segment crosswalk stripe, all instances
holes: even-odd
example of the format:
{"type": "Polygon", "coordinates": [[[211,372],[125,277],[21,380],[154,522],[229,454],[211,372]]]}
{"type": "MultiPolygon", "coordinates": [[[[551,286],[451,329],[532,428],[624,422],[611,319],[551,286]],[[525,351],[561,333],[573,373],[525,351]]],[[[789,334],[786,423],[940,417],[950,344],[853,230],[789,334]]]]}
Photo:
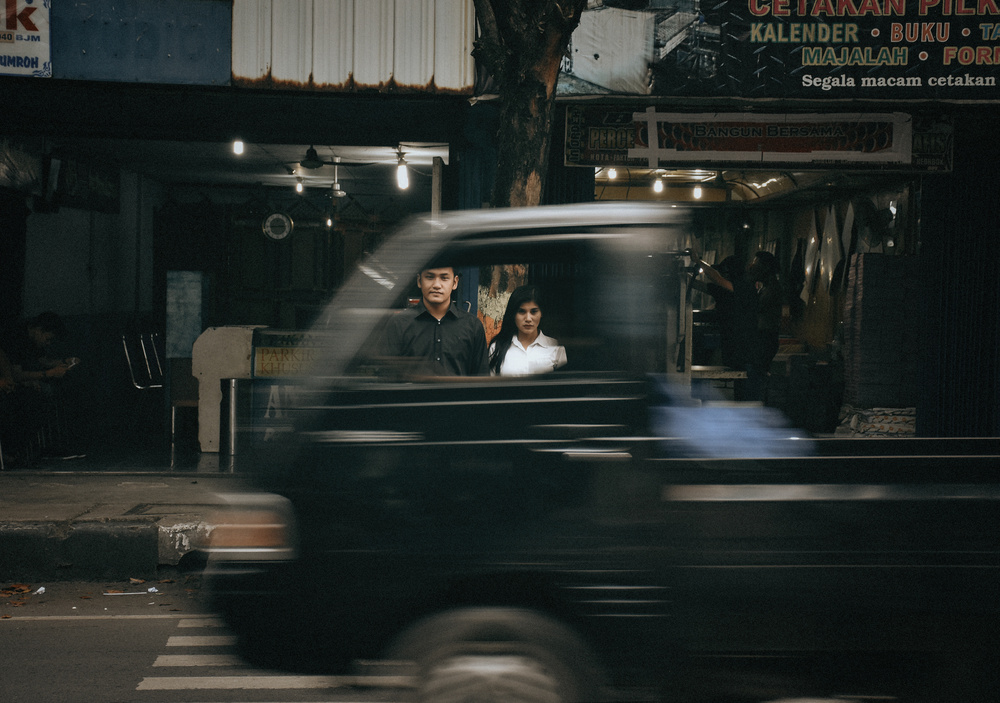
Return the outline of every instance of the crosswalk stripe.
{"type": "Polygon", "coordinates": [[[224,654],[217,655],[159,655],[153,663],[153,667],[194,667],[217,666],[241,666],[246,664],[239,656],[224,654]]]}
{"type": "Polygon", "coordinates": [[[136,690],[181,690],[214,689],[242,690],[249,689],[271,690],[284,689],[317,689],[338,688],[352,686],[367,686],[383,688],[409,688],[414,686],[413,678],[405,676],[373,677],[327,676],[283,676],[279,675],[263,676],[248,675],[243,676],[195,677],[144,677],[136,690]]]}
{"type": "Polygon", "coordinates": [[[166,646],[171,647],[187,647],[210,646],[231,646],[236,644],[236,637],[229,635],[219,635],[217,636],[170,636],[167,641],[166,646]]]}
{"type": "Polygon", "coordinates": [[[220,618],[187,618],[179,621],[177,626],[180,628],[218,628],[225,627],[225,623],[220,618]]]}

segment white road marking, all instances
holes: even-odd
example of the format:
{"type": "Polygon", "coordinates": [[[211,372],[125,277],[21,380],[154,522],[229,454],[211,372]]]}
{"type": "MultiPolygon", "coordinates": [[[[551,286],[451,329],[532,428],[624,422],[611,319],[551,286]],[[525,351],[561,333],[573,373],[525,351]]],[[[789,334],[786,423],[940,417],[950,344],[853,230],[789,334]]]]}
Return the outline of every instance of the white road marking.
{"type": "Polygon", "coordinates": [[[229,635],[222,635],[220,636],[170,636],[167,641],[166,646],[171,647],[191,647],[214,646],[231,646],[236,644],[236,637],[229,635]]]}
{"type": "Polygon", "coordinates": [[[0,620],[0,622],[12,621],[56,621],[85,620],[147,620],[193,618],[203,617],[208,618],[212,616],[200,616],[188,614],[151,614],[147,615],[73,615],[51,616],[20,616],[16,615],[4,620],[0,620]]]}
{"type": "Polygon", "coordinates": [[[189,690],[212,689],[241,690],[251,689],[266,690],[289,689],[324,689],[357,686],[370,686],[384,688],[409,688],[415,686],[413,677],[401,676],[372,677],[348,676],[311,676],[281,675],[261,676],[250,675],[244,676],[194,677],[144,677],[136,690],[189,690]]]}
{"type": "Polygon", "coordinates": [[[240,666],[245,665],[244,660],[235,655],[222,654],[218,655],[158,655],[154,663],[153,667],[194,667],[217,666],[240,666]]]}

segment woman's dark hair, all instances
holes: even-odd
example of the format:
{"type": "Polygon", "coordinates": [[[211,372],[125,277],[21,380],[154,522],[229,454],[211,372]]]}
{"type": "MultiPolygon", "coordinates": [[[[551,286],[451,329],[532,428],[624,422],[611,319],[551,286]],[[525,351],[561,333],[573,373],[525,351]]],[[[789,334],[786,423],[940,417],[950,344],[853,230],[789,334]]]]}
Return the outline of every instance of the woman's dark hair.
{"type": "Polygon", "coordinates": [[[527,302],[535,302],[544,313],[540,289],[533,285],[526,285],[517,288],[512,292],[507,304],[499,332],[493,338],[489,344],[496,344],[489,358],[489,367],[494,373],[498,374],[514,337],[517,333],[516,316],[518,309],[527,302]]]}

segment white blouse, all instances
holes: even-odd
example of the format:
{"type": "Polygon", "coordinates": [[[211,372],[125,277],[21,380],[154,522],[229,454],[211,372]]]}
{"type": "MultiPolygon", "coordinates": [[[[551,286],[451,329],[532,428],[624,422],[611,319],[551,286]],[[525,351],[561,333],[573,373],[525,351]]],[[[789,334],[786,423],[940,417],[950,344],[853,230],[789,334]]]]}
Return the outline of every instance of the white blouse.
{"type": "MultiPolygon", "coordinates": [[[[515,335],[501,365],[500,376],[512,376],[536,374],[550,372],[568,362],[565,347],[558,345],[558,341],[540,332],[534,341],[525,349],[515,335]]],[[[490,355],[495,347],[495,342],[490,349],[490,355]]]]}

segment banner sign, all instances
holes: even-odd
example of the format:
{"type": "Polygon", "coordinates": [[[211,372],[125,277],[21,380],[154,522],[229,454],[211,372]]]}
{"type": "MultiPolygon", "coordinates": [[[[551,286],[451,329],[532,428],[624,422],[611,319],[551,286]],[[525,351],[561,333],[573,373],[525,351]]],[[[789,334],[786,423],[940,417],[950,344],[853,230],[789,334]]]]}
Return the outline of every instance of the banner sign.
{"type": "Polygon", "coordinates": [[[253,331],[253,377],[284,377],[305,376],[314,372],[314,368],[328,342],[322,335],[317,335],[306,332],[261,329],[253,331]]]}
{"type": "Polygon", "coordinates": [[[644,110],[625,110],[596,105],[567,105],[565,165],[594,167],[615,166],[652,169],[697,164],[706,164],[748,167],[840,168],[890,168],[896,170],[949,170],[951,166],[951,124],[942,120],[914,125],[913,117],[903,113],[867,114],[828,114],[664,113],[650,107],[644,110]]]}
{"type": "Polygon", "coordinates": [[[0,4],[0,75],[51,77],[50,39],[49,13],[51,0],[3,0],[0,4]]]}
{"type": "Polygon", "coordinates": [[[697,4],[689,0],[654,0],[644,3],[608,1],[584,12],[563,67],[561,94],[606,94],[835,99],[931,99],[989,101],[1000,99],[1000,0],[731,0],[697,4]]]}

